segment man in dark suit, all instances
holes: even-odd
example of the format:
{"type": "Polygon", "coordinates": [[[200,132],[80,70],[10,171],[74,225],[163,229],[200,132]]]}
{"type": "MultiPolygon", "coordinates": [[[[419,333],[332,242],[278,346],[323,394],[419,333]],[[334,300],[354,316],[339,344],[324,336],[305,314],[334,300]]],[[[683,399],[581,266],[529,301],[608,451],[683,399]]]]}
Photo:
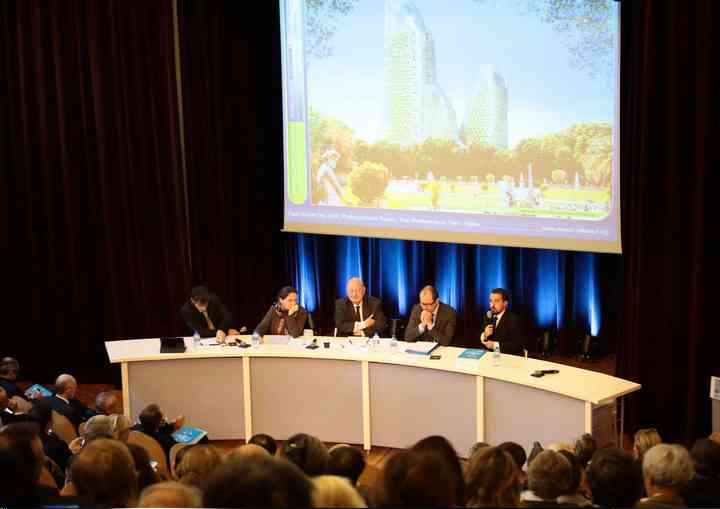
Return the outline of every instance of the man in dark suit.
{"type": "Polygon", "coordinates": [[[480,339],[484,347],[490,350],[494,349],[495,343],[499,343],[501,352],[516,355],[522,355],[524,348],[524,335],[520,318],[517,314],[512,313],[508,308],[508,295],[505,289],[499,288],[491,290],[489,303],[490,307],[489,312],[491,316],[485,316],[484,320],[483,329],[480,339]]]}
{"type": "Polygon", "coordinates": [[[5,357],[0,362],[0,386],[6,391],[8,399],[17,396],[27,400],[27,398],[23,392],[16,383],[17,378],[20,367],[18,362],[15,358],[9,357],[5,357]]]}
{"type": "Polygon", "coordinates": [[[57,379],[55,383],[55,394],[44,399],[49,402],[51,409],[66,417],[74,426],[77,430],[80,424],[96,414],[76,398],[77,386],[76,380],[70,374],[61,374],[57,379]]]}
{"type": "Polygon", "coordinates": [[[381,305],[380,299],[367,295],[365,287],[361,279],[354,277],[348,281],[346,289],[347,297],[336,299],[334,317],[338,336],[361,336],[372,337],[375,333],[382,334],[386,324],[386,320],[381,305]]]}
{"type": "Polygon", "coordinates": [[[456,311],[450,306],[439,300],[437,290],[432,286],[425,286],[419,294],[420,302],[413,307],[405,332],[405,340],[409,342],[422,341],[434,341],[446,346],[451,345],[456,329],[456,311]]]}
{"type": "Polygon", "coordinates": [[[157,404],[150,404],[141,411],[138,418],[139,423],[132,427],[131,430],[141,432],[155,439],[162,447],[169,461],[169,456],[170,450],[177,442],[171,434],[181,428],[184,423],[184,416],[179,416],[173,421],[167,422],[164,415],[157,404]]]}
{"type": "Polygon", "coordinates": [[[196,331],[201,337],[216,337],[219,342],[224,342],[226,335],[239,335],[238,331],[231,328],[232,316],[217,295],[213,294],[205,286],[197,286],[192,289],[190,298],[182,307],[180,311],[182,317],[188,327],[194,332],[196,331]]]}

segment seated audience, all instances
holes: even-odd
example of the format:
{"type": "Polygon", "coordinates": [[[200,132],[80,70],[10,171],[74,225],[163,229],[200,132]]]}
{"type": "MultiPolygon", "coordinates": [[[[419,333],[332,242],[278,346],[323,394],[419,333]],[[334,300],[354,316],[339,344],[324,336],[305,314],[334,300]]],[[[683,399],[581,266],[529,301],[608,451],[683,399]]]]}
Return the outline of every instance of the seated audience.
{"type": "Polygon", "coordinates": [[[592,435],[586,433],[579,438],[575,443],[574,452],[581,464],[584,471],[587,467],[589,462],[597,449],[597,444],[592,435]]]}
{"type": "Polygon", "coordinates": [[[34,507],[61,501],[57,488],[41,485],[39,481],[43,462],[42,446],[37,433],[37,426],[32,423],[18,423],[4,426],[0,432],[0,502],[5,507],[34,507]]]}
{"type": "Polygon", "coordinates": [[[276,442],[274,438],[266,434],[255,434],[248,442],[248,444],[254,444],[262,447],[268,451],[271,456],[275,456],[277,450],[277,446],[276,442]]]}
{"type": "Polygon", "coordinates": [[[247,443],[232,450],[227,456],[226,461],[242,461],[245,459],[260,456],[269,457],[270,455],[267,450],[260,446],[255,444],[251,444],[247,443]]]}
{"type": "Polygon", "coordinates": [[[22,422],[29,420],[27,415],[20,413],[16,413],[13,403],[8,397],[7,393],[4,388],[0,387],[0,426],[8,424],[12,424],[22,422]]]}
{"type": "Polygon", "coordinates": [[[452,507],[463,503],[458,497],[454,468],[442,453],[432,450],[418,451],[409,450],[396,453],[387,462],[376,483],[374,497],[375,507],[452,507]]]}
{"type": "Polygon", "coordinates": [[[163,413],[157,404],[150,404],[141,411],[139,415],[139,423],[132,427],[131,430],[142,432],[155,439],[161,445],[167,456],[169,462],[169,454],[170,450],[177,442],[171,434],[182,426],[185,419],[181,416],[171,422],[167,422],[163,413]]]}
{"type": "Polygon", "coordinates": [[[412,450],[419,451],[435,451],[443,455],[447,463],[451,467],[456,486],[456,492],[457,500],[461,501],[465,499],[464,493],[465,481],[464,483],[463,471],[457,453],[452,445],[445,437],[434,435],[425,438],[417,442],[412,448],[412,450]]]}
{"type": "Polygon", "coordinates": [[[93,441],[86,445],[74,460],[71,467],[71,476],[75,491],[80,499],[85,503],[92,506],[131,507],[135,502],[137,491],[137,480],[133,458],[126,445],[116,440],[101,438],[93,441]]]}
{"type": "Polygon", "coordinates": [[[77,430],[80,424],[96,414],[84,405],[76,398],[77,384],[75,378],[67,374],[62,374],[56,379],[55,386],[55,394],[44,399],[50,402],[52,410],[53,410],[66,417],[74,426],[77,430]]]}
{"type": "Polygon", "coordinates": [[[289,438],[285,443],[282,452],[282,456],[298,466],[304,473],[310,477],[325,474],[327,470],[328,454],[325,444],[317,438],[308,434],[300,433],[289,438]]]}
{"type": "Polygon", "coordinates": [[[565,492],[557,498],[557,502],[562,505],[566,505],[580,507],[590,506],[593,504],[587,495],[582,491],[583,479],[585,474],[579,459],[571,452],[564,450],[558,452],[567,459],[571,467],[571,473],[568,486],[565,492]]]}
{"type": "Polygon", "coordinates": [[[636,432],[634,436],[633,454],[640,465],[642,465],[644,453],[654,446],[661,443],[662,441],[660,436],[656,429],[652,428],[641,429],[636,432]]]}
{"type": "Polygon", "coordinates": [[[9,400],[10,399],[17,396],[24,399],[28,399],[25,395],[16,382],[20,367],[19,363],[15,358],[9,357],[4,357],[0,362],[0,387],[4,389],[9,400]]]}
{"type": "Polygon", "coordinates": [[[177,466],[175,471],[177,479],[182,483],[199,487],[222,462],[222,457],[214,445],[195,445],[188,448],[177,466]]]}
{"type": "Polygon", "coordinates": [[[475,454],[479,452],[484,448],[490,447],[489,443],[483,442],[477,442],[472,446],[468,452],[468,461],[470,461],[475,454]]]}
{"type": "Polygon", "coordinates": [[[638,502],[637,507],[680,506],[686,506],[681,494],[686,488],[695,473],[692,459],[689,453],[684,447],[674,444],[659,444],[644,452],[642,467],[644,483],[647,496],[638,502]]]}
{"type": "Polygon", "coordinates": [[[557,498],[562,495],[567,493],[570,484],[571,470],[570,464],[566,457],[556,451],[544,450],[537,455],[530,464],[528,470],[528,490],[520,494],[523,505],[527,507],[549,507],[558,505],[557,498]]]}
{"type": "Polygon", "coordinates": [[[255,457],[250,460],[242,462],[227,462],[216,469],[204,485],[203,506],[231,508],[254,507],[281,508],[292,507],[311,507],[312,484],[296,465],[281,458],[263,457],[255,457]]]}
{"type": "Polygon", "coordinates": [[[643,482],[641,468],[630,453],[618,448],[599,449],[594,455],[588,467],[587,474],[588,482],[591,492],[593,504],[600,507],[633,507],[642,496],[643,482]]]}
{"type": "Polygon", "coordinates": [[[70,443],[70,449],[73,454],[78,454],[83,447],[88,443],[98,438],[114,438],[112,422],[111,418],[105,415],[95,415],[86,422],[85,428],[82,434],[70,443]]]}
{"type": "Polygon", "coordinates": [[[29,412],[29,417],[38,425],[39,437],[42,443],[45,456],[54,461],[63,472],[67,469],[69,460],[72,455],[71,451],[67,444],[52,431],[52,412],[50,403],[46,400],[39,400],[29,412]]]}
{"type": "Polygon", "coordinates": [[[365,468],[365,459],[363,453],[358,449],[345,444],[339,447],[335,447],[330,450],[328,462],[327,473],[334,476],[339,476],[348,479],[353,486],[356,486],[361,475],[365,468]]]}
{"type": "Polygon", "coordinates": [[[145,508],[198,508],[202,507],[202,493],[198,488],[174,481],[166,481],[149,486],[142,491],[138,503],[138,507],[145,508]]]}
{"type": "Polygon", "coordinates": [[[706,438],[697,440],[690,451],[691,456],[694,462],[695,474],[684,491],[682,496],[689,507],[720,507],[720,444],[706,438]]]}
{"type": "Polygon", "coordinates": [[[106,391],[98,394],[95,399],[95,411],[99,414],[107,415],[118,414],[122,414],[123,412],[122,404],[116,393],[112,391],[106,391]]]}
{"type": "Polygon", "coordinates": [[[312,497],[313,507],[320,508],[326,507],[339,508],[347,507],[350,508],[363,508],[368,506],[347,478],[331,475],[321,475],[312,479],[313,486],[312,497]]]}
{"type": "Polygon", "coordinates": [[[519,470],[516,460],[505,450],[499,447],[484,447],[470,458],[465,475],[466,484],[465,489],[465,506],[470,507],[510,507],[519,505],[521,488],[519,470]]]}
{"type": "Polygon", "coordinates": [[[511,455],[518,468],[519,478],[521,487],[525,490],[527,483],[527,474],[524,469],[524,466],[527,460],[527,456],[523,447],[514,442],[505,442],[498,445],[498,447],[511,455]]]}
{"type": "Polygon", "coordinates": [[[152,485],[158,483],[161,479],[154,466],[147,450],[143,447],[137,444],[130,443],[126,445],[133,458],[136,473],[138,482],[137,491],[140,492],[147,487],[152,485]]]}
{"type": "Polygon", "coordinates": [[[129,438],[129,433],[131,429],[131,422],[125,415],[121,414],[113,414],[109,416],[111,420],[113,437],[118,440],[122,442],[127,443],[129,438]]]}

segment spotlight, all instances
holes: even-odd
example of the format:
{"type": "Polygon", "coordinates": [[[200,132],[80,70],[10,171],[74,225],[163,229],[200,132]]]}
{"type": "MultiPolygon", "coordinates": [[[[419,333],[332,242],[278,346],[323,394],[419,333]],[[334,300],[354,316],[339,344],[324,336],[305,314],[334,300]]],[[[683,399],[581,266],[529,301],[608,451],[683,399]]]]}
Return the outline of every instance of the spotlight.
{"type": "Polygon", "coordinates": [[[554,352],[556,342],[554,338],[549,331],[544,331],[542,336],[538,338],[538,350],[540,351],[543,358],[549,358],[554,352]]]}

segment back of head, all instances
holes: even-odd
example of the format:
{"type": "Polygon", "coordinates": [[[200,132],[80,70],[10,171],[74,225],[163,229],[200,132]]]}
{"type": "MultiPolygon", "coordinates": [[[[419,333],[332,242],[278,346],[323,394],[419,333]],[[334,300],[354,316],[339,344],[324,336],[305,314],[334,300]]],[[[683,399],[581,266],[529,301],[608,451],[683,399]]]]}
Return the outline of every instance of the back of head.
{"type": "Polygon", "coordinates": [[[708,438],[697,439],[690,452],[695,464],[695,469],[697,474],[704,477],[716,478],[720,473],[720,444],[708,438]]]}
{"type": "Polygon", "coordinates": [[[566,458],[557,452],[550,450],[544,450],[535,457],[528,469],[528,487],[535,495],[545,500],[554,500],[559,496],[567,492],[571,476],[571,468],[570,464],[566,458]]]}
{"type": "Polygon", "coordinates": [[[264,448],[272,456],[276,455],[277,449],[277,444],[274,438],[269,435],[265,434],[255,434],[248,442],[248,444],[254,444],[264,448]]]}
{"type": "Polygon", "coordinates": [[[360,508],[367,507],[366,503],[351,484],[347,478],[331,475],[322,475],[316,477],[312,480],[313,486],[312,499],[313,503],[313,507],[341,507],[360,508]]]}
{"type": "Polygon", "coordinates": [[[515,462],[519,470],[522,470],[527,460],[527,456],[524,448],[520,445],[514,442],[505,442],[498,445],[498,448],[510,454],[515,462]]]}
{"type": "Polygon", "coordinates": [[[154,432],[158,430],[162,422],[163,416],[162,412],[157,404],[150,404],[140,412],[138,419],[144,431],[149,432],[154,432]]]}
{"type": "Polygon", "coordinates": [[[470,507],[491,506],[500,507],[517,506],[520,501],[520,486],[519,469],[515,460],[510,454],[499,447],[486,447],[476,453],[469,461],[466,471],[466,506],[470,507]]]}
{"type": "Polygon", "coordinates": [[[270,457],[269,451],[258,445],[250,443],[243,445],[236,448],[229,453],[227,457],[227,461],[242,461],[245,459],[259,456],[270,457]]]}
{"type": "Polygon", "coordinates": [[[227,462],[217,468],[203,486],[204,495],[203,506],[208,507],[268,507],[272,508],[293,507],[311,507],[312,484],[295,465],[285,460],[269,457],[254,457],[242,462],[227,462]]]}
{"type": "Polygon", "coordinates": [[[123,411],[118,398],[113,392],[105,391],[98,394],[95,399],[95,408],[96,412],[106,415],[119,414],[123,411]]]}
{"type": "Polygon", "coordinates": [[[113,437],[116,439],[126,443],[129,437],[129,433],[131,429],[131,423],[129,419],[125,415],[121,414],[114,414],[109,416],[111,421],[113,437]]]}
{"type": "Polygon", "coordinates": [[[52,408],[50,400],[45,398],[38,399],[28,413],[29,417],[37,424],[40,431],[46,430],[52,421],[52,408]]]}
{"type": "Polygon", "coordinates": [[[485,448],[490,447],[488,443],[484,442],[477,442],[469,449],[468,454],[468,460],[469,460],[477,453],[481,451],[481,450],[485,448]]]}
{"type": "Polygon", "coordinates": [[[301,433],[290,437],[285,443],[282,452],[283,456],[295,464],[307,475],[311,477],[326,473],[328,460],[328,454],[327,449],[323,442],[311,435],[301,433]]]}
{"type": "Polygon", "coordinates": [[[15,358],[11,357],[5,357],[0,360],[0,377],[10,377],[17,374],[20,368],[19,362],[15,358]]]}
{"type": "Polygon", "coordinates": [[[189,486],[175,481],[168,481],[155,484],[144,489],[141,494],[139,499],[138,506],[142,508],[162,507],[171,508],[198,508],[202,507],[202,492],[197,488],[193,486],[189,486]]]}
{"type": "Polygon", "coordinates": [[[657,430],[653,428],[648,428],[646,429],[641,429],[636,432],[634,436],[634,452],[638,461],[642,462],[645,453],[654,446],[661,443],[662,440],[657,430]]]}
{"type": "Polygon", "coordinates": [[[95,415],[87,421],[83,435],[87,442],[99,438],[113,438],[113,421],[109,416],[103,415],[95,415]]]}
{"type": "Polygon", "coordinates": [[[137,444],[131,443],[126,445],[133,459],[134,467],[137,474],[137,478],[138,484],[137,488],[138,492],[158,482],[159,478],[154,468],[152,467],[150,457],[148,451],[143,447],[137,444]]]}
{"type": "Polygon", "coordinates": [[[597,444],[594,438],[589,434],[583,434],[575,443],[574,450],[575,454],[580,462],[583,469],[586,469],[588,464],[595,453],[597,449],[597,444]]]}
{"type": "Polygon", "coordinates": [[[357,484],[358,480],[365,468],[365,459],[362,452],[355,447],[347,446],[331,449],[329,456],[328,466],[327,470],[329,474],[342,477],[348,479],[353,486],[357,484]]]}
{"type": "Polygon", "coordinates": [[[35,488],[39,477],[42,464],[33,449],[31,440],[17,437],[12,435],[13,428],[21,424],[12,424],[3,427],[0,436],[0,485],[0,497],[5,505],[24,505],[28,502],[28,498],[35,488]]]}
{"type": "Polygon", "coordinates": [[[438,435],[434,435],[425,438],[417,442],[412,448],[414,451],[433,451],[437,452],[443,456],[450,467],[455,480],[457,501],[464,501],[464,481],[462,468],[456,451],[450,442],[444,437],[438,435]]]}
{"type": "Polygon", "coordinates": [[[643,474],[645,480],[654,486],[680,490],[686,486],[695,473],[692,459],[688,451],[682,446],[675,444],[658,444],[647,451],[644,456],[642,464],[643,474]]]}
{"type": "Polygon", "coordinates": [[[571,468],[571,472],[568,486],[564,494],[573,495],[578,492],[582,480],[583,468],[580,461],[574,453],[562,450],[558,452],[567,459],[571,468]]]}
{"type": "Polygon", "coordinates": [[[57,377],[55,384],[55,390],[56,394],[68,396],[73,396],[73,391],[72,389],[77,387],[77,383],[75,379],[72,375],[66,374],[62,374],[57,377]]]}
{"type": "Polygon", "coordinates": [[[375,487],[375,502],[378,507],[415,507],[420,506],[431,507],[445,507],[456,506],[463,502],[458,497],[456,481],[453,468],[442,454],[436,451],[418,451],[408,450],[397,453],[390,458],[385,466],[375,487]]]}
{"type": "Polygon", "coordinates": [[[135,499],[137,488],[137,483],[133,459],[127,447],[119,441],[108,439],[97,439],[87,445],[74,459],[71,469],[71,476],[78,495],[88,504],[125,507],[135,499]]]}
{"type": "Polygon", "coordinates": [[[176,468],[176,475],[179,481],[186,484],[198,485],[205,481],[222,462],[222,457],[214,445],[194,445],[186,451],[176,468]]]}
{"type": "Polygon", "coordinates": [[[594,504],[603,507],[633,507],[642,495],[643,485],[641,468],[630,453],[618,448],[599,449],[592,458],[587,471],[588,483],[590,487],[594,504]]]}

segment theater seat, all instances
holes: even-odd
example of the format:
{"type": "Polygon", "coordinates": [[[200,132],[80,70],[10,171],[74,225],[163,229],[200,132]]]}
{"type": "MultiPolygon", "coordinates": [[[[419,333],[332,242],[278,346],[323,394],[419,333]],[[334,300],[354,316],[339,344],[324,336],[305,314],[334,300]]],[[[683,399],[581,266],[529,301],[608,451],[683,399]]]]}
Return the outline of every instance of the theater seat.
{"type": "Polygon", "coordinates": [[[150,460],[157,461],[157,471],[159,475],[167,477],[169,474],[169,470],[165,453],[160,444],[155,439],[144,433],[132,430],[129,433],[128,443],[137,444],[144,448],[148,453],[150,460]]]}

